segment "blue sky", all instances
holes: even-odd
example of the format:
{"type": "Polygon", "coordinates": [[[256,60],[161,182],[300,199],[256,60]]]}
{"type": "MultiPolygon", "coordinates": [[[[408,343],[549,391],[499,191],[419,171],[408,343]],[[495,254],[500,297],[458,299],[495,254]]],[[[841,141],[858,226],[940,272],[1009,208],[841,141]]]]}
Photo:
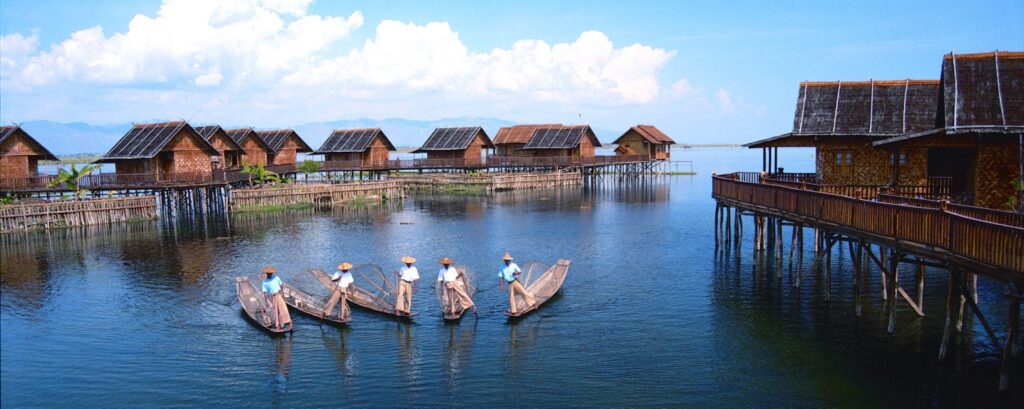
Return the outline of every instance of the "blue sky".
{"type": "Polygon", "coordinates": [[[4,123],[34,120],[79,121],[99,124],[184,118],[197,122],[219,122],[267,127],[362,117],[427,119],[468,116],[494,117],[524,122],[587,122],[604,129],[624,129],[636,123],[654,123],[681,141],[696,143],[740,143],[781,133],[789,129],[799,80],[840,80],[937,78],[943,53],[1024,49],[1024,1],[941,2],[663,2],[623,1],[553,2],[352,2],[293,0],[235,0],[210,7],[207,2],[186,0],[105,2],[7,1],[0,3],[0,118],[4,123]]]}

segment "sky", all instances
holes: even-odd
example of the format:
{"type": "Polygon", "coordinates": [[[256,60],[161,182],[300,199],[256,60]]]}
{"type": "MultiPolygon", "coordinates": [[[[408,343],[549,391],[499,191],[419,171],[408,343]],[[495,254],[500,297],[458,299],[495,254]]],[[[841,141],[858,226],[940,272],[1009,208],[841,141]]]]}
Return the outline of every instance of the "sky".
{"type": "Polygon", "coordinates": [[[18,123],[36,120],[106,124],[184,119],[197,123],[245,124],[265,128],[356,118],[402,118],[424,120],[464,117],[499,118],[524,123],[589,123],[596,128],[625,130],[638,123],[654,124],[682,143],[742,143],[790,131],[800,80],[938,79],[942,54],[1024,49],[1023,1],[869,1],[855,2],[727,1],[689,2],[643,1],[388,2],[287,0],[155,0],[71,2],[48,0],[5,0],[0,3],[0,123],[18,123]]]}

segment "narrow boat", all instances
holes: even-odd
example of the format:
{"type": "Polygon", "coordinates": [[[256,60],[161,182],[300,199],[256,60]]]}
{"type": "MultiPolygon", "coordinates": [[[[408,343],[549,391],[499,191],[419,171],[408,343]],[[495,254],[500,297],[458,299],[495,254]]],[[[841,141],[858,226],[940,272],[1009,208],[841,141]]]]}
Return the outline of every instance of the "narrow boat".
{"type": "MultiPolygon", "coordinates": [[[[352,305],[397,318],[408,319],[413,317],[418,313],[414,312],[410,315],[400,315],[395,308],[397,297],[397,290],[394,283],[385,276],[382,269],[375,265],[369,264],[356,266],[352,270],[356,280],[349,288],[348,300],[352,305]]],[[[329,275],[320,269],[310,269],[310,273],[327,288],[333,288],[334,284],[329,275]]]]}
{"type": "Polygon", "coordinates": [[[249,277],[241,276],[236,277],[236,288],[239,301],[244,311],[251,321],[257,324],[265,330],[273,334],[282,334],[286,332],[286,329],[275,329],[273,326],[273,320],[270,306],[263,294],[252,284],[249,277]]]}
{"type": "MultiPolygon", "coordinates": [[[[329,298],[318,297],[305,292],[287,283],[284,283],[282,289],[285,302],[290,307],[313,318],[320,319],[336,325],[347,325],[351,319],[351,310],[345,318],[340,318],[335,314],[325,313],[326,304],[329,298]]],[[[341,308],[339,299],[337,308],[341,308]]],[[[333,292],[333,287],[328,290],[333,292]]]]}
{"type": "MultiPolygon", "coordinates": [[[[464,315],[467,309],[463,304],[456,299],[453,310],[453,305],[448,300],[449,291],[447,291],[445,284],[441,281],[435,281],[435,293],[444,319],[449,321],[458,320],[464,315]]],[[[456,269],[463,274],[465,281],[461,277],[459,280],[465,287],[467,292],[471,298],[474,297],[478,289],[477,281],[474,274],[463,266],[455,266],[456,269]]]]}
{"type": "Polygon", "coordinates": [[[541,269],[535,267],[540,264],[528,265],[526,271],[522,273],[524,277],[523,282],[526,291],[533,295],[535,302],[533,306],[528,306],[521,297],[517,297],[517,314],[512,314],[510,309],[505,311],[506,315],[511,318],[521,317],[537,309],[557,293],[563,285],[569,270],[570,261],[565,259],[560,259],[556,264],[542,273],[536,274],[541,269]]]}

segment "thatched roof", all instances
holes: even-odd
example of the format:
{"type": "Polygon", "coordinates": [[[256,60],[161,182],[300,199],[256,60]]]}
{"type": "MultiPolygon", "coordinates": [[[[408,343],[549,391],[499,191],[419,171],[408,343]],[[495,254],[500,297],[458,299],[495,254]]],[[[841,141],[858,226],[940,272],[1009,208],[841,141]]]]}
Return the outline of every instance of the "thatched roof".
{"type": "Polygon", "coordinates": [[[656,127],[652,125],[637,125],[632,127],[615,140],[612,144],[619,144],[621,139],[634,132],[641,136],[643,139],[652,144],[675,144],[676,142],[656,127]]]}
{"type": "Polygon", "coordinates": [[[517,144],[526,144],[533,134],[539,128],[558,127],[562,124],[525,124],[500,128],[494,139],[494,145],[517,144]]]}
{"type": "Polygon", "coordinates": [[[269,148],[271,153],[276,153],[283,147],[288,138],[293,136],[299,145],[297,152],[311,152],[312,148],[308,146],[305,142],[294,130],[288,129],[280,129],[274,130],[256,131],[256,135],[265,142],[269,148]]]}
{"type": "Polygon", "coordinates": [[[314,151],[314,154],[365,152],[369,148],[373,140],[379,136],[385,143],[389,151],[395,151],[395,148],[380,128],[364,128],[360,129],[355,129],[335,130],[318,150],[314,151]]]}
{"type": "Polygon", "coordinates": [[[59,160],[59,159],[18,125],[12,125],[8,126],[0,126],[0,146],[11,137],[19,133],[27,142],[35,147],[38,151],[42,153],[42,159],[47,160],[59,160]]]}
{"type": "Polygon", "coordinates": [[[493,144],[482,127],[464,127],[436,128],[432,133],[424,144],[418,149],[413,152],[416,153],[432,151],[450,151],[465,150],[472,142],[477,135],[482,135],[486,148],[494,148],[493,144]]]}
{"type": "Polygon", "coordinates": [[[215,148],[200,135],[185,121],[142,124],[136,124],[101,158],[95,162],[109,162],[117,160],[146,159],[155,157],[174,137],[183,132],[193,135],[198,145],[213,156],[218,154],[215,148]]]}
{"type": "Polygon", "coordinates": [[[541,128],[536,129],[530,139],[522,149],[527,150],[558,149],[566,149],[578,147],[585,136],[590,139],[594,147],[601,147],[600,142],[591,128],[587,125],[579,125],[577,126],[564,126],[541,128]]]}
{"type": "Polygon", "coordinates": [[[251,138],[254,141],[267,153],[271,153],[272,152],[270,148],[256,133],[252,128],[238,128],[236,129],[231,129],[225,130],[229,137],[240,146],[244,145],[245,141],[251,138]]]}
{"type": "Polygon", "coordinates": [[[801,82],[798,95],[792,132],[746,144],[752,148],[770,146],[814,146],[821,137],[842,136],[864,136],[879,139],[914,132],[924,131],[934,128],[935,116],[938,106],[940,81],[936,80],[909,80],[844,82],[801,82]]]}
{"type": "Polygon", "coordinates": [[[1024,52],[997,51],[986,53],[964,54],[947,54],[943,59],[938,117],[931,128],[875,142],[876,146],[922,137],[965,133],[988,134],[1024,134],[1024,52]]]}
{"type": "Polygon", "coordinates": [[[223,134],[226,138],[225,139],[231,146],[230,150],[238,150],[244,153],[243,149],[234,139],[230,137],[224,129],[218,125],[210,125],[206,126],[193,127],[204,139],[212,144],[215,136],[219,133],[223,134]]]}

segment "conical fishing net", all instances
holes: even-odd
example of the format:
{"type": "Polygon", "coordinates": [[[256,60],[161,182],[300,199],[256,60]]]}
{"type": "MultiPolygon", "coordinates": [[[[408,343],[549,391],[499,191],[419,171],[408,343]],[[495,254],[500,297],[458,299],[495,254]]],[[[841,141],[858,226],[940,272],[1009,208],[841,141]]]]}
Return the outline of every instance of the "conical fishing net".
{"type": "MultiPolygon", "coordinates": [[[[458,296],[454,294],[449,290],[444,282],[435,279],[435,294],[437,298],[439,307],[445,316],[460,315],[468,306],[461,303],[458,296]],[[456,302],[450,302],[453,298],[456,302]]],[[[463,283],[468,294],[472,297],[476,294],[478,287],[476,277],[472,270],[465,266],[461,265],[455,265],[456,270],[463,274],[463,277],[458,280],[465,280],[463,283]]]]}

